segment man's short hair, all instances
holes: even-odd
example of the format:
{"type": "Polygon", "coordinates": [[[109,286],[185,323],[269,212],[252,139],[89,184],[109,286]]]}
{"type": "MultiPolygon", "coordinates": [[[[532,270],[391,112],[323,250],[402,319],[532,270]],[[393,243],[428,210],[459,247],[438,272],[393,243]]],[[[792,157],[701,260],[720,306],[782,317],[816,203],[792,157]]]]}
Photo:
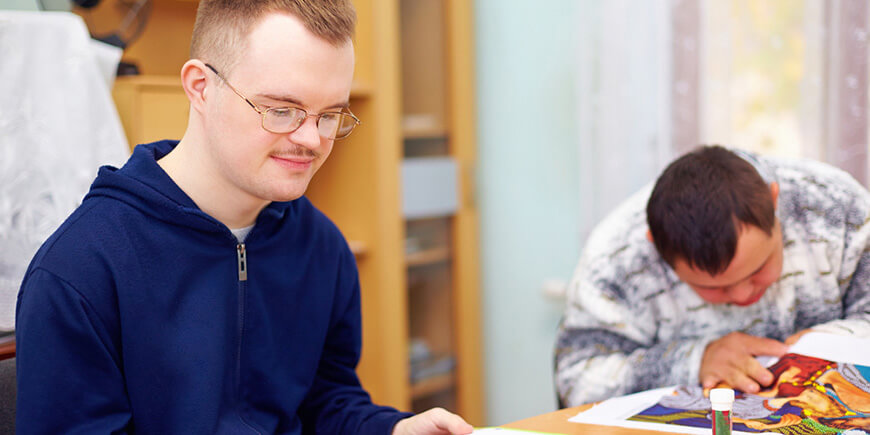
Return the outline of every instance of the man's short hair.
{"type": "Polygon", "coordinates": [[[715,275],[727,269],[735,254],[738,236],[745,225],[754,225],[771,236],[775,221],[775,210],[770,188],[752,165],[736,154],[720,146],[703,146],[681,157],[670,164],[657,180],[647,204],[647,221],[656,248],[665,261],[673,267],[678,259],[685,261],[690,267],[715,275]]]}
{"type": "Polygon", "coordinates": [[[226,74],[235,67],[240,55],[247,47],[247,37],[255,25],[268,13],[285,13],[297,17],[312,34],[336,46],[346,43],[353,37],[356,21],[356,12],[350,0],[200,0],[191,42],[190,54],[192,59],[200,59],[214,64],[226,74]]]}

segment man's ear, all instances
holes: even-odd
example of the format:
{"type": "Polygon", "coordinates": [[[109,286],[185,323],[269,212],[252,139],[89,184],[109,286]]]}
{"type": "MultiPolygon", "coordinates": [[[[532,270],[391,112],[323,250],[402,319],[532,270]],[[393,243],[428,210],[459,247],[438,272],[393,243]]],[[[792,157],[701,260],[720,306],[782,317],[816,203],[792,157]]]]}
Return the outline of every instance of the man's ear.
{"type": "Polygon", "coordinates": [[[777,182],[773,182],[771,183],[770,184],[770,189],[773,202],[773,207],[775,211],[777,204],[779,191],[779,187],[777,182]]]}
{"type": "Polygon", "coordinates": [[[191,104],[191,109],[199,112],[203,112],[205,103],[207,86],[209,82],[207,75],[207,68],[203,62],[197,59],[190,59],[182,66],[181,73],[181,78],[182,86],[191,104]]]}
{"type": "Polygon", "coordinates": [[[650,230],[647,230],[646,234],[646,238],[652,243],[654,243],[654,240],[650,230]]]}

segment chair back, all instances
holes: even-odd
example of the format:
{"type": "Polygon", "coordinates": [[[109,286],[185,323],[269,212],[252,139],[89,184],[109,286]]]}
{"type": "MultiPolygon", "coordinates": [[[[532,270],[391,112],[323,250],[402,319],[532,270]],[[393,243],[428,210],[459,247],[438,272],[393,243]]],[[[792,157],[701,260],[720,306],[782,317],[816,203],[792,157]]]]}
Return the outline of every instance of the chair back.
{"type": "Polygon", "coordinates": [[[16,370],[15,357],[10,359],[0,360],[0,434],[15,434],[15,417],[17,390],[16,383],[16,370]]]}

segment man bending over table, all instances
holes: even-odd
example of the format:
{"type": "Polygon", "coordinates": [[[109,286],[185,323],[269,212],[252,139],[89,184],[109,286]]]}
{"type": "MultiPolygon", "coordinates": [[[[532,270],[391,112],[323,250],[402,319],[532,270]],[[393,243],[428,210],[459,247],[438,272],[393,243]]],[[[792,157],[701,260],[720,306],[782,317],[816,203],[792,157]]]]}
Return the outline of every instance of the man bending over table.
{"type": "Polygon", "coordinates": [[[667,385],[700,383],[707,388],[723,382],[751,394],[772,383],[775,377],[755,357],[784,355],[791,343],[808,330],[870,336],[870,223],[870,193],[845,172],[816,161],[756,156],[715,146],[704,146],[672,162],[653,185],[633,195],[601,222],[589,237],[568,292],[568,305],[560,328],[555,351],[556,387],[563,405],[571,406],[667,385]]]}

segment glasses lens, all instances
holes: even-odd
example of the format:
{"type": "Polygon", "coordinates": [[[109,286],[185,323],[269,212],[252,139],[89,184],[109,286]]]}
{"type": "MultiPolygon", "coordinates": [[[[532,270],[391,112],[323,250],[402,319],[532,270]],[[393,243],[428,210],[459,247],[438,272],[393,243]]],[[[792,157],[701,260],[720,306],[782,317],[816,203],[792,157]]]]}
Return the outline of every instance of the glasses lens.
{"type": "Polygon", "coordinates": [[[288,133],[294,131],[301,125],[307,115],[302,109],[294,108],[268,108],[263,115],[263,127],[267,130],[276,133],[288,133]]]}
{"type": "MultiPolygon", "coordinates": [[[[303,109],[295,108],[269,108],[263,114],[263,127],[267,130],[274,133],[288,133],[294,131],[300,127],[308,115],[303,109]]],[[[328,112],[319,115],[317,122],[318,132],[323,138],[330,139],[340,139],[349,135],[358,123],[354,117],[348,114],[337,112],[328,112]]]]}
{"type": "Polygon", "coordinates": [[[318,122],[319,132],[323,138],[332,139],[340,139],[349,135],[357,124],[356,118],[348,114],[337,112],[328,112],[320,115],[318,122]]]}
{"type": "Polygon", "coordinates": [[[320,115],[318,122],[318,131],[321,136],[327,139],[335,139],[341,123],[342,114],[338,113],[328,112],[320,115]]]}
{"type": "Polygon", "coordinates": [[[357,125],[358,121],[354,117],[350,115],[342,112],[339,116],[338,124],[336,132],[336,138],[342,138],[346,137],[351,134],[351,133],[357,125]]]}

